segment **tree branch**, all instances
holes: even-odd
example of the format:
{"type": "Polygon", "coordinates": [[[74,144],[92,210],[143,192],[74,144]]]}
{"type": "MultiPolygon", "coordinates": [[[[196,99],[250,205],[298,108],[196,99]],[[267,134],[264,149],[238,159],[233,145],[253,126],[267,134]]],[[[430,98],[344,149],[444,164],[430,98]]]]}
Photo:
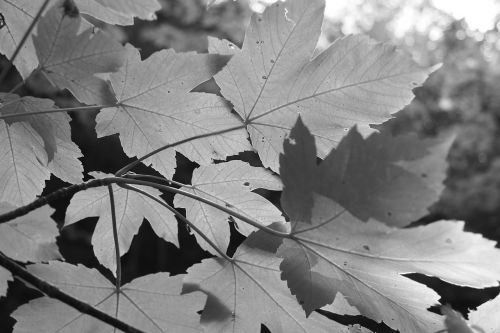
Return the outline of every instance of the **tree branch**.
{"type": "Polygon", "coordinates": [[[49,194],[43,197],[40,197],[29,204],[8,212],[0,215],[0,224],[7,222],[16,218],[27,214],[32,211],[45,205],[49,203],[62,198],[68,196],[72,195],[80,191],[95,187],[104,186],[113,183],[113,178],[107,178],[103,179],[94,179],[84,183],[76,184],[60,189],[49,194]]]}
{"type": "Polygon", "coordinates": [[[81,301],[62,291],[56,287],[40,279],[15,262],[15,261],[0,252],[0,265],[11,272],[14,275],[29,283],[48,296],[58,300],[82,313],[86,314],[104,322],[124,332],[131,333],[146,333],[121,321],[105,313],[86,303],[81,301]]]}

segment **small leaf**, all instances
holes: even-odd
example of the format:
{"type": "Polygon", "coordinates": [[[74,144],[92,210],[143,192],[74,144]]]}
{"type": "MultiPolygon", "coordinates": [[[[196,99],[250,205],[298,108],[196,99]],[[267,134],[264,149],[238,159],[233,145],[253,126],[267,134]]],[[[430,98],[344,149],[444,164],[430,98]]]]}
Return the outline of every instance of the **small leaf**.
{"type": "MultiPolygon", "coordinates": [[[[182,189],[223,205],[229,205],[235,211],[265,225],[275,222],[284,220],[280,211],[271,202],[251,191],[258,188],[274,190],[281,190],[281,181],[269,171],[263,168],[252,167],[241,161],[230,161],[230,162],[200,167],[194,170],[191,187],[182,189]]],[[[230,215],[215,208],[191,198],[177,194],[174,199],[175,205],[186,209],[187,218],[193,223],[222,249],[227,249],[231,232],[226,221],[230,215]]],[[[256,228],[236,219],[237,228],[240,233],[247,235],[256,228]]],[[[202,238],[198,237],[198,241],[202,247],[208,250],[213,250],[202,238]]]]}
{"type": "Polygon", "coordinates": [[[330,320],[316,313],[311,314],[308,319],[299,305],[289,292],[284,282],[280,279],[278,266],[280,260],[265,248],[270,246],[269,242],[263,242],[261,238],[267,236],[260,231],[251,235],[238,249],[232,263],[220,258],[206,259],[190,268],[184,282],[183,293],[200,290],[208,294],[207,303],[201,317],[201,323],[206,332],[260,332],[261,322],[272,332],[331,332],[348,333],[347,328],[330,320]]]}
{"type": "Polygon", "coordinates": [[[441,312],[445,317],[445,325],[447,329],[447,332],[454,333],[474,333],[474,332],[460,313],[454,310],[448,305],[441,306],[441,312]]]}
{"type": "MultiPolygon", "coordinates": [[[[157,235],[162,238],[178,246],[177,231],[177,222],[174,215],[160,204],[142,194],[113,185],[117,221],[118,237],[122,256],[129,250],[133,237],[138,231],[145,217],[157,235]]],[[[65,227],[88,217],[100,216],[92,238],[92,242],[95,254],[101,264],[109,269],[115,274],[116,268],[116,262],[112,229],[111,207],[107,186],[85,190],[74,195],[66,212],[65,227]]],[[[160,199],[160,191],[141,186],[136,187],[160,199]]],[[[97,179],[108,175],[100,173],[92,173],[97,179]]]]}
{"type": "MultiPolygon", "coordinates": [[[[0,0],[0,11],[4,18],[6,26],[0,30],[0,52],[10,59],[38,11],[44,2],[40,0],[18,0],[14,1],[0,0]]],[[[14,64],[23,79],[26,79],[38,65],[38,61],[32,39],[28,38],[24,44],[14,62],[14,64]]]]}
{"type": "Polygon", "coordinates": [[[0,114],[18,114],[20,117],[10,118],[7,119],[7,123],[11,124],[22,121],[28,123],[40,136],[43,140],[45,150],[47,154],[49,162],[47,167],[51,172],[62,180],[71,183],[77,183],[82,181],[83,175],[83,167],[78,158],[82,157],[80,150],[76,144],[71,141],[71,129],[69,123],[71,119],[69,115],[65,113],[56,113],[33,115],[22,117],[25,112],[36,112],[44,110],[48,110],[56,108],[53,101],[49,99],[44,99],[27,96],[23,97],[13,94],[0,93],[0,101],[4,104],[0,106],[0,114]]]}
{"type": "Polygon", "coordinates": [[[357,125],[364,137],[374,131],[369,125],[383,123],[410,102],[413,97],[412,90],[416,85],[420,85],[435,68],[422,68],[415,64],[410,57],[389,44],[380,44],[365,36],[348,36],[337,40],[323,52],[312,58],[320,34],[324,8],[324,0],[289,0],[284,3],[279,1],[267,8],[262,15],[256,14],[252,15],[241,51],[236,51],[225,68],[215,76],[223,96],[230,101],[246,125],[253,146],[257,151],[264,165],[275,171],[279,169],[278,156],[283,150],[282,141],[289,133],[299,115],[317,140],[319,157],[325,157],[346,133],[345,129],[357,125]]]}
{"type": "MultiPolygon", "coordinates": [[[[196,293],[188,295],[180,295],[182,284],[182,274],[170,278],[167,273],[152,274],[138,278],[122,286],[117,294],[116,287],[96,270],[87,268],[81,265],[75,266],[66,263],[52,262],[47,265],[40,264],[28,266],[30,272],[40,278],[54,285],[63,291],[130,325],[147,332],[200,332],[199,316],[196,312],[200,310],[205,302],[206,296],[200,293],[196,293]]],[[[13,332],[59,332],[63,333],[82,332],[112,332],[113,328],[95,318],[82,314],[78,311],[56,300],[46,297],[42,297],[31,301],[17,309],[11,316],[17,320],[13,332]]]]}
{"type": "MultiPolygon", "coordinates": [[[[56,244],[56,238],[59,234],[56,224],[51,217],[55,210],[47,206],[43,206],[25,215],[5,223],[0,224],[0,251],[11,258],[17,261],[28,262],[36,262],[60,259],[61,257],[56,244]]],[[[15,209],[17,207],[4,203],[0,203],[0,214],[2,214],[15,209]]]]}
{"type": "Polygon", "coordinates": [[[134,24],[134,16],[142,20],[152,20],[156,19],[155,12],[161,9],[160,3],[156,0],[142,0],[139,2],[136,0],[120,0],[119,2],[114,0],[75,0],[80,11],[85,14],[92,16],[101,21],[112,24],[125,25],[130,25],[134,24]]]}
{"type": "MultiPolygon", "coordinates": [[[[216,95],[204,93],[189,93],[194,87],[210,78],[221,66],[219,56],[193,53],[178,54],[171,50],[163,50],[155,53],[142,62],[138,50],[128,45],[128,56],[125,64],[119,72],[111,75],[111,84],[118,100],[119,107],[103,109],[97,117],[96,131],[99,137],[119,133],[124,152],[130,157],[141,156],[169,143],[188,138],[234,127],[240,124],[238,119],[232,115],[225,101],[216,95]]],[[[155,169],[168,178],[172,177],[175,167],[175,151],[179,151],[188,158],[201,164],[210,164],[214,160],[220,160],[244,150],[251,150],[245,130],[241,129],[192,141],[155,155],[147,160],[155,169]]]]}
{"type": "Polygon", "coordinates": [[[33,39],[41,69],[56,86],[70,90],[75,97],[80,101],[87,104],[108,104],[114,102],[107,83],[93,74],[113,72],[117,70],[123,62],[124,56],[124,49],[122,45],[101,31],[94,32],[90,26],[87,30],[88,23],[81,26],[81,20],[80,16],[73,17],[65,14],[62,7],[54,6],[41,19],[38,25],[37,35],[33,39]]]}
{"type": "Polygon", "coordinates": [[[0,171],[0,202],[6,202],[17,206],[26,205],[36,198],[37,195],[41,193],[45,185],[45,181],[49,179],[50,173],[47,167],[48,159],[43,140],[39,134],[34,130],[32,126],[24,122],[18,122],[10,125],[0,119],[0,171]]]}
{"type": "Polygon", "coordinates": [[[4,268],[0,266],[0,298],[4,296],[6,296],[8,287],[8,281],[13,281],[13,278],[9,271],[5,270],[4,268]]]}
{"type": "Polygon", "coordinates": [[[469,320],[465,321],[460,313],[454,311],[451,307],[447,306],[441,307],[442,314],[446,316],[445,320],[445,324],[449,332],[458,333],[496,333],[500,331],[500,319],[498,315],[500,308],[500,296],[497,297],[481,305],[476,310],[469,313],[469,320]]]}

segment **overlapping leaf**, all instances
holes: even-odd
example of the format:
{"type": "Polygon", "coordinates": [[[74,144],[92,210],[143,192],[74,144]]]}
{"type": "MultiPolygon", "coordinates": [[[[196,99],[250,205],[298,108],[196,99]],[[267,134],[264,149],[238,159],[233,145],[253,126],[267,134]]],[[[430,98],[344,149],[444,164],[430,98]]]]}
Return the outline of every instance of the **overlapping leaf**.
{"type": "MultiPolygon", "coordinates": [[[[47,206],[44,206],[25,215],[5,223],[0,224],[0,251],[14,260],[25,262],[34,262],[47,261],[61,258],[56,243],[56,238],[59,234],[58,230],[54,221],[50,217],[55,210],[47,206]]],[[[10,211],[17,207],[4,203],[0,203],[0,214],[10,211]]]]}
{"type": "Polygon", "coordinates": [[[442,190],[447,168],[446,157],[454,136],[438,139],[421,139],[412,134],[393,137],[387,132],[373,134],[366,139],[362,138],[355,128],[341,141],[337,149],[332,150],[318,167],[314,157],[316,152],[314,139],[300,120],[290,136],[291,140],[300,141],[298,145],[284,144],[285,155],[281,156],[280,161],[285,167],[281,168],[282,177],[287,180],[289,190],[283,194],[283,205],[288,214],[296,220],[306,221],[310,219],[310,210],[306,209],[312,202],[312,192],[316,192],[328,197],[339,203],[360,219],[365,220],[372,218],[394,226],[405,226],[427,214],[430,206],[438,200],[442,190]]]}
{"type": "Polygon", "coordinates": [[[221,258],[206,259],[201,263],[190,268],[186,277],[183,293],[201,290],[208,294],[208,300],[201,317],[201,322],[206,332],[259,332],[262,324],[266,325],[273,333],[286,332],[348,332],[346,328],[313,312],[307,319],[301,308],[279,276],[279,259],[272,255],[277,245],[275,240],[266,238],[264,233],[260,232],[251,235],[238,249],[231,263],[221,258]]]}
{"type": "Polygon", "coordinates": [[[71,129],[69,123],[71,119],[66,113],[56,113],[32,115],[23,117],[23,114],[28,112],[32,113],[56,108],[53,101],[49,99],[43,99],[27,96],[21,98],[17,95],[0,93],[0,115],[8,115],[16,114],[20,117],[10,118],[6,119],[7,123],[12,124],[16,122],[26,122],[36,131],[43,140],[48,159],[48,163],[47,168],[55,175],[66,182],[75,183],[81,182],[82,178],[83,167],[79,159],[82,155],[78,146],[71,139],[71,129]]]}
{"type": "Polygon", "coordinates": [[[83,13],[94,17],[101,21],[112,24],[125,25],[132,25],[134,22],[134,16],[143,20],[151,20],[156,19],[155,12],[161,9],[160,3],[156,0],[143,0],[139,1],[135,0],[123,0],[119,1],[113,0],[75,0],[79,10],[83,13]]]}
{"type": "Polygon", "coordinates": [[[47,167],[48,163],[48,158],[44,147],[44,143],[42,138],[31,125],[25,122],[17,122],[10,125],[4,121],[0,119],[0,202],[6,202],[18,206],[27,204],[37,197],[35,196],[41,193],[45,185],[45,181],[49,179],[50,173],[47,167]]]}
{"type": "Polygon", "coordinates": [[[0,297],[6,296],[8,287],[8,281],[12,281],[14,279],[13,278],[9,271],[5,270],[4,268],[0,266],[0,297]]]}
{"type": "MultiPolygon", "coordinates": [[[[134,0],[119,1],[119,3],[113,0],[74,0],[80,12],[94,17],[102,21],[113,24],[128,25],[133,24],[133,18],[138,17],[142,19],[155,19],[154,12],[160,9],[161,7],[157,0],[142,0],[138,2],[134,0]]],[[[6,26],[0,30],[0,52],[10,58],[44,1],[45,0],[0,0],[0,11],[4,17],[6,26]]],[[[15,59],[14,64],[23,78],[27,78],[35,68],[37,68],[39,63],[32,38],[28,38],[22,48],[19,54],[15,59]]],[[[54,7],[61,7],[63,1],[52,1],[54,7]]],[[[71,44],[66,44],[67,50],[70,50],[71,44]]],[[[65,48],[64,44],[58,46],[65,48]]],[[[87,23],[86,27],[91,27],[87,23]]]]}
{"type": "MultiPolygon", "coordinates": [[[[125,64],[119,72],[111,75],[111,82],[120,106],[103,109],[97,118],[96,130],[99,137],[119,133],[123,149],[128,156],[141,156],[168,143],[241,125],[238,119],[231,113],[224,100],[215,95],[203,93],[188,93],[194,87],[210,78],[221,66],[220,57],[216,55],[198,54],[192,53],[178,54],[171,50],[164,50],[155,53],[142,62],[138,50],[128,45],[128,55],[125,64]]],[[[174,148],[190,159],[201,164],[211,163],[215,159],[222,159],[243,150],[251,149],[244,130],[242,129],[188,142],[174,148]]],[[[171,149],[160,153],[147,160],[158,171],[169,178],[173,175],[175,164],[175,151],[171,149]]]]}
{"type": "MultiPolygon", "coordinates": [[[[80,265],[76,266],[59,262],[52,262],[47,265],[40,264],[29,266],[29,271],[38,277],[47,281],[67,293],[125,322],[146,332],[200,332],[199,316],[196,312],[202,309],[207,297],[200,292],[188,295],[180,295],[182,284],[182,274],[170,278],[167,273],[159,273],[138,278],[127,284],[123,285],[117,294],[115,286],[97,271],[80,265]]],[[[78,311],[56,300],[46,297],[42,297],[29,302],[16,310],[12,315],[17,321],[13,332],[115,332],[114,328],[92,317],[82,314],[78,311]]]]}
{"type": "MultiPolygon", "coordinates": [[[[356,306],[362,314],[378,321],[383,321],[392,328],[405,332],[429,332],[438,330],[442,325],[441,318],[425,309],[438,302],[439,296],[431,290],[401,275],[414,272],[437,277],[450,283],[480,288],[497,285],[500,278],[500,267],[490,263],[500,260],[500,251],[494,247],[494,243],[474,234],[462,232],[463,223],[442,221],[423,227],[399,230],[390,228],[374,221],[366,223],[360,221],[336,203],[326,197],[313,193],[310,206],[298,201],[304,196],[286,192],[300,190],[289,176],[296,171],[293,166],[293,158],[301,155],[302,150],[313,142],[313,138],[300,123],[285,144],[285,154],[282,158],[282,170],[284,187],[283,206],[292,220],[292,239],[286,239],[277,254],[285,259],[280,266],[291,290],[308,312],[332,302],[338,292],[345,295],[350,304],[356,306]],[[286,209],[295,205],[306,211],[295,219],[286,209]],[[310,220],[302,220],[308,216],[310,220]]],[[[319,174],[304,174],[312,182],[319,174]]],[[[310,191],[309,187],[302,191],[310,191]]]]}
{"type": "MultiPolygon", "coordinates": [[[[122,256],[129,250],[133,237],[138,231],[145,217],[157,235],[162,238],[178,246],[177,231],[176,232],[177,221],[171,212],[155,201],[139,193],[113,185],[119,245],[122,256]]],[[[100,216],[93,235],[92,242],[95,254],[101,264],[108,268],[115,274],[116,262],[112,228],[111,205],[107,187],[100,187],[77,193],[72,199],[66,213],[65,227],[90,216],[100,216]]],[[[138,186],[139,189],[159,198],[160,192],[156,190],[138,186]]],[[[106,174],[98,173],[92,173],[97,178],[102,178],[106,174]]]]}
{"type": "Polygon", "coordinates": [[[90,27],[82,31],[80,15],[74,16],[66,13],[64,7],[56,6],[47,12],[38,24],[37,35],[33,39],[41,69],[56,86],[69,89],[79,101],[89,104],[105,104],[114,102],[113,97],[106,82],[94,75],[97,73],[115,72],[123,62],[125,50],[122,45],[102,31],[95,31],[90,27]]]}
{"type": "MultiPolygon", "coordinates": [[[[192,185],[182,189],[227,207],[264,225],[279,221],[284,221],[281,212],[270,202],[252,191],[259,188],[274,190],[281,190],[281,181],[264,168],[253,167],[241,161],[233,161],[225,163],[205,166],[195,169],[192,179],[192,185]]],[[[230,230],[227,222],[228,214],[197,200],[177,194],[174,199],[174,203],[177,207],[186,208],[186,217],[198,227],[201,231],[218,245],[222,249],[226,249],[230,239],[230,230]]],[[[256,228],[236,219],[237,228],[240,233],[247,235],[256,228]]],[[[198,237],[198,241],[206,250],[211,250],[204,240],[198,237]]]]}
{"type": "MultiPolygon", "coordinates": [[[[0,52],[10,59],[23,37],[33,19],[44,2],[40,0],[0,0],[0,9],[5,21],[5,26],[0,31],[0,52]]],[[[38,65],[38,61],[32,39],[28,38],[24,44],[14,62],[14,64],[23,78],[27,78],[38,65]]]]}
{"type": "Polygon", "coordinates": [[[387,44],[379,44],[365,36],[350,36],[337,40],[326,50],[311,60],[321,28],[325,0],[292,0],[284,2],[277,2],[266,9],[262,15],[253,14],[241,51],[236,52],[228,64],[215,78],[224,97],[230,101],[239,115],[244,119],[253,145],[265,166],[277,171],[279,167],[278,157],[282,150],[282,142],[300,115],[315,137],[318,145],[318,155],[323,158],[340,140],[355,123],[364,135],[373,132],[369,125],[384,122],[410,102],[413,96],[411,89],[423,82],[432,69],[420,68],[406,55],[387,44]]]}
{"type": "Polygon", "coordinates": [[[446,316],[445,325],[449,332],[464,333],[473,333],[477,332],[486,333],[494,333],[500,331],[500,318],[498,315],[500,308],[500,296],[497,297],[481,305],[475,311],[471,311],[468,316],[469,320],[466,321],[461,314],[447,306],[442,308],[442,313],[446,316]]]}

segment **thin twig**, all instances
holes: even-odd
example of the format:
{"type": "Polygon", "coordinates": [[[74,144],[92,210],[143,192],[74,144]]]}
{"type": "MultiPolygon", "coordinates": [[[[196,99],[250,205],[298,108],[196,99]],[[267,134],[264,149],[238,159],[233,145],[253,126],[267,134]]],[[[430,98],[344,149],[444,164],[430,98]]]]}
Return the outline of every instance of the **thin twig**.
{"type": "Polygon", "coordinates": [[[24,34],[19,44],[17,45],[15,50],[9,61],[0,74],[0,83],[3,83],[8,73],[13,65],[13,63],[26,41],[29,37],[36,24],[50,1],[51,0],[45,0],[36,15],[31,22],[27,30],[24,34]]]}
{"type": "Polygon", "coordinates": [[[175,142],[170,144],[165,145],[143,156],[137,160],[128,164],[116,172],[114,176],[122,176],[127,172],[146,159],[161,152],[162,151],[194,140],[208,137],[225,133],[244,128],[247,126],[243,124],[238,126],[237,126],[218,131],[197,135],[184,139],[175,142]]]}
{"type": "Polygon", "coordinates": [[[150,198],[166,208],[172,212],[176,216],[185,223],[201,237],[222,257],[229,261],[233,259],[228,256],[209,238],[195,225],[173,207],[163,201],[144,191],[135,187],[128,185],[124,184],[120,184],[119,186],[139,193],[150,198]]]}
{"type": "Polygon", "coordinates": [[[45,196],[41,197],[26,205],[0,215],[0,224],[7,222],[16,218],[27,214],[32,211],[45,205],[49,203],[60,199],[64,197],[72,195],[80,191],[95,187],[104,186],[109,184],[113,182],[113,178],[109,179],[94,179],[84,183],[76,184],[60,189],[49,194],[45,196]]]}
{"type": "Polygon", "coordinates": [[[150,180],[167,183],[170,186],[174,185],[174,186],[191,188],[193,186],[192,185],[180,183],[180,182],[175,181],[162,177],[144,174],[126,173],[128,174],[123,175],[124,178],[139,179],[143,179],[150,180]]]}
{"type": "Polygon", "coordinates": [[[111,183],[109,184],[108,189],[110,199],[111,211],[112,222],[113,238],[115,250],[116,264],[117,265],[116,272],[116,287],[117,295],[119,295],[121,284],[121,278],[122,274],[121,265],[121,257],[119,243],[118,238],[118,234],[116,218],[116,213],[114,195],[111,183]]]}
{"type": "Polygon", "coordinates": [[[91,316],[116,328],[124,332],[131,333],[146,333],[123,322],[101,311],[87,303],[83,302],[64,292],[52,285],[42,280],[31,273],[11,259],[0,252],[0,265],[11,272],[12,274],[29,283],[49,297],[56,299],[84,314],[91,316]]]}

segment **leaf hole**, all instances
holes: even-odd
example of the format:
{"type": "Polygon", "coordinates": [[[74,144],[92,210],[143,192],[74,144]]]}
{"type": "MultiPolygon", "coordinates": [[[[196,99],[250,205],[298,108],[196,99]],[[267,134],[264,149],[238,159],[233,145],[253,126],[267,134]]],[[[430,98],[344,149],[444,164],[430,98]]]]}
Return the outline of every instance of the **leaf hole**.
{"type": "Polygon", "coordinates": [[[363,245],[363,248],[368,251],[370,251],[370,247],[367,245],[363,245]]]}
{"type": "Polygon", "coordinates": [[[248,182],[244,182],[243,184],[244,186],[248,186],[251,184],[248,182]]]}

